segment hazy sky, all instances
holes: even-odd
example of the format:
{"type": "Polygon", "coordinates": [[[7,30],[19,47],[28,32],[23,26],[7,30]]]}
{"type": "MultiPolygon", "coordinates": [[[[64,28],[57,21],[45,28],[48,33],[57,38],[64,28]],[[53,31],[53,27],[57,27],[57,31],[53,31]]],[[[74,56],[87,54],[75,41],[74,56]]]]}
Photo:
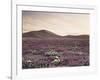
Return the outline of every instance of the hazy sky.
{"type": "Polygon", "coordinates": [[[65,35],[78,35],[85,34],[89,34],[89,14],[83,14],[67,13],[57,13],[51,12],[53,13],[49,12],[40,12],[28,11],[24,11],[22,12],[23,20],[23,33],[31,31],[46,30],[48,30],[57,34],[60,35],[64,36],[65,35]]]}

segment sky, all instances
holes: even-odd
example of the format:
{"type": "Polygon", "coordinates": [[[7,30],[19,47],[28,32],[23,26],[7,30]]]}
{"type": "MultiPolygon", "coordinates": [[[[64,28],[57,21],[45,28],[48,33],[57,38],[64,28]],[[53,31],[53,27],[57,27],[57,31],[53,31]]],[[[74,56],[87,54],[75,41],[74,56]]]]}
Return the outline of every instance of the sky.
{"type": "Polygon", "coordinates": [[[90,24],[89,19],[89,14],[72,13],[67,13],[51,12],[43,12],[27,11],[23,11],[22,14],[22,18],[23,24],[22,22],[23,27],[22,25],[23,29],[23,33],[29,32],[31,31],[46,30],[50,31],[54,33],[62,36],[69,35],[82,35],[86,34],[84,35],[89,35],[89,28],[90,24]]]}

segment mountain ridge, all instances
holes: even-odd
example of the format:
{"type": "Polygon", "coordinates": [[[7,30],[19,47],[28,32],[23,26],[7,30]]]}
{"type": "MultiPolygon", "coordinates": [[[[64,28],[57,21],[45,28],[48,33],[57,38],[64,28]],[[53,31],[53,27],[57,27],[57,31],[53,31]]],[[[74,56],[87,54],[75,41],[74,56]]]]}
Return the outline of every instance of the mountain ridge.
{"type": "Polygon", "coordinates": [[[32,31],[25,33],[23,33],[23,37],[32,37],[39,38],[52,37],[61,37],[61,36],[47,30],[40,30],[38,31],[32,31]]]}
{"type": "Polygon", "coordinates": [[[65,38],[89,38],[89,35],[68,35],[64,36],[58,35],[50,31],[46,30],[40,30],[38,31],[32,31],[25,33],[22,34],[23,37],[28,37],[41,38],[62,38],[60,37],[65,38]]]}

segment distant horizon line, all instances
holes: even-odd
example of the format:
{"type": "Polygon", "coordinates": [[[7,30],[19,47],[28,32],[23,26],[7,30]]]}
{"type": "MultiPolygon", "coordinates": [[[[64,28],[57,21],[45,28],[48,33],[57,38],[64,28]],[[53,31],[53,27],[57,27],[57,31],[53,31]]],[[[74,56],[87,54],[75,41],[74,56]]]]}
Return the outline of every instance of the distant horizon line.
{"type": "Polygon", "coordinates": [[[30,32],[34,32],[37,31],[36,32],[41,31],[45,30],[43,31],[48,31],[57,35],[62,36],[75,36],[88,35],[89,37],[89,34],[85,34],[73,33],[68,34],[64,35],[61,35],[51,31],[42,29],[41,30],[37,30],[32,31],[22,32],[22,34],[30,32]]]}

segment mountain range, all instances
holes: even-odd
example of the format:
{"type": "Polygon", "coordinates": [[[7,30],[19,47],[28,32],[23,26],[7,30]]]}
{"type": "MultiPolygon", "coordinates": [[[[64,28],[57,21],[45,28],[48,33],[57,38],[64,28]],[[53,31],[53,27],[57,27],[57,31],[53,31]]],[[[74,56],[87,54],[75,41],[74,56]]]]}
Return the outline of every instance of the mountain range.
{"type": "Polygon", "coordinates": [[[40,30],[38,31],[32,31],[25,33],[22,34],[23,37],[27,37],[40,38],[80,38],[89,39],[89,35],[71,35],[61,36],[47,30],[40,30]]]}

